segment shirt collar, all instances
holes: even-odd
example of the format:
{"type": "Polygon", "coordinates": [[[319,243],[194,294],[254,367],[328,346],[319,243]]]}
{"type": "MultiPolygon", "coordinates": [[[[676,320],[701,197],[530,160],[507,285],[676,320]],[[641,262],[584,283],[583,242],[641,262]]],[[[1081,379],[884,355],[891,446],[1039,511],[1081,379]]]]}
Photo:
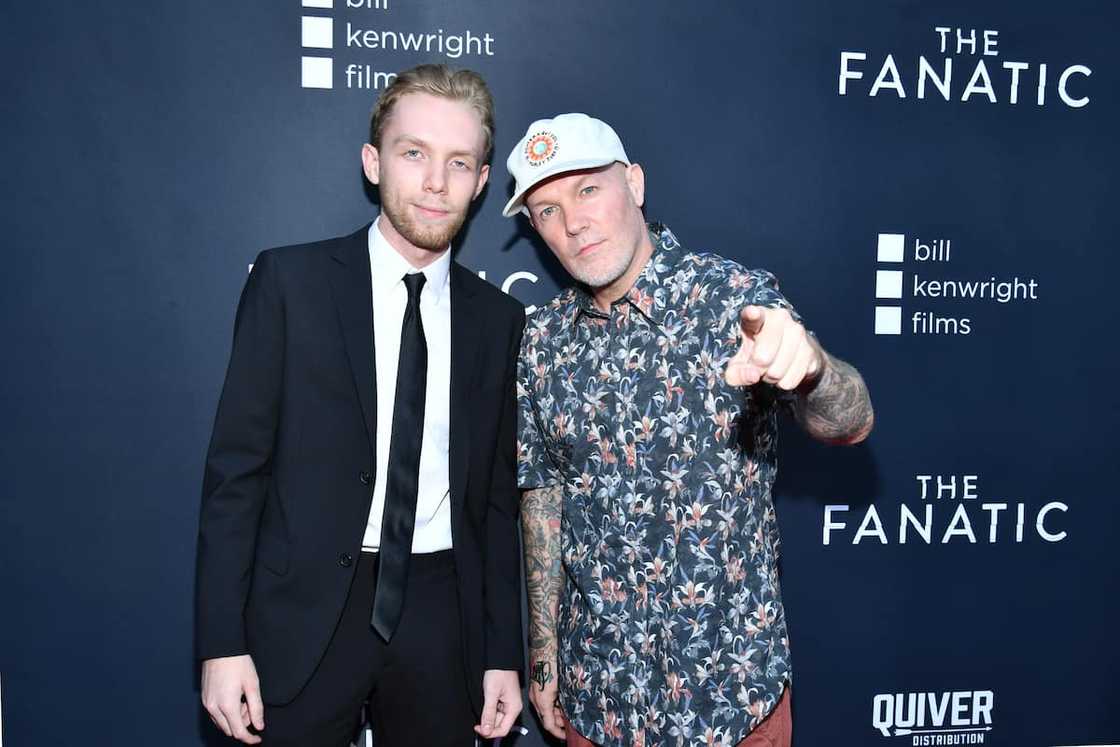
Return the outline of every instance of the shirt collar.
{"type": "MultiPolygon", "coordinates": [[[[625,295],[612,303],[612,308],[625,304],[636,309],[656,325],[661,326],[666,312],[672,308],[663,287],[666,281],[672,277],[685,251],[669,228],[661,223],[651,222],[647,224],[653,246],[653,253],[632,286],[625,295]]],[[[592,296],[584,285],[577,283],[574,288],[576,308],[571,320],[576,321],[584,314],[600,318],[609,317],[596,307],[592,296]]]]}
{"type": "Polygon", "coordinates": [[[450,246],[435,260],[422,269],[415,268],[400,254],[390,244],[378,227],[381,215],[370,226],[368,233],[368,241],[373,289],[375,293],[386,293],[402,281],[404,275],[413,272],[423,272],[426,277],[425,286],[431,289],[434,299],[438,304],[447,288],[451,259],[450,246]]]}

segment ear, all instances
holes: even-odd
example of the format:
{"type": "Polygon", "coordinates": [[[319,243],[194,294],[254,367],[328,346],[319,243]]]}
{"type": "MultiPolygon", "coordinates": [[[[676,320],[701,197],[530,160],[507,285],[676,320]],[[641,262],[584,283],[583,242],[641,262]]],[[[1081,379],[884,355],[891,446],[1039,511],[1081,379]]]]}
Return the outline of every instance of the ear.
{"type": "Polygon", "coordinates": [[[641,208],[644,203],[644,172],[642,168],[639,164],[635,163],[627,167],[625,175],[627,185],[637,207],[641,208]]]}
{"type": "Polygon", "coordinates": [[[479,179],[472,197],[472,201],[478,197],[487,182],[490,170],[489,164],[485,164],[481,166],[479,173],[479,179]]]}
{"type": "Polygon", "coordinates": [[[361,153],[364,174],[369,181],[375,185],[379,184],[380,178],[379,169],[380,165],[379,152],[373,145],[367,143],[363,145],[361,153]]]}

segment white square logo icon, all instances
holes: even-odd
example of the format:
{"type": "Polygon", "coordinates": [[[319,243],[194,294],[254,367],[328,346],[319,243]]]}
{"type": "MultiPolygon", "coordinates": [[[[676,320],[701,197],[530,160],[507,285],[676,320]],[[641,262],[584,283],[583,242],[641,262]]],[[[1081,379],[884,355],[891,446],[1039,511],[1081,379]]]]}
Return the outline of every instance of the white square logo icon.
{"type": "Polygon", "coordinates": [[[331,57],[302,57],[302,87],[309,88],[329,89],[333,87],[333,62],[331,57]]]}
{"type": "Polygon", "coordinates": [[[899,234],[880,233],[878,236],[877,259],[880,262],[902,262],[904,259],[905,235],[899,234]]]}
{"type": "Polygon", "coordinates": [[[329,49],[333,47],[333,19],[328,17],[308,16],[302,16],[302,46],[308,48],[329,49]]]}
{"type": "Polygon", "coordinates": [[[333,0],[302,0],[302,7],[308,8],[329,9],[333,9],[333,0]]]}
{"type": "Polygon", "coordinates": [[[902,307],[875,307],[875,325],[874,330],[876,335],[901,335],[902,307]]]}
{"type": "Polygon", "coordinates": [[[876,299],[901,299],[903,287],[903,272],[899,270],[878,270],[876,273],[876,299]]]}

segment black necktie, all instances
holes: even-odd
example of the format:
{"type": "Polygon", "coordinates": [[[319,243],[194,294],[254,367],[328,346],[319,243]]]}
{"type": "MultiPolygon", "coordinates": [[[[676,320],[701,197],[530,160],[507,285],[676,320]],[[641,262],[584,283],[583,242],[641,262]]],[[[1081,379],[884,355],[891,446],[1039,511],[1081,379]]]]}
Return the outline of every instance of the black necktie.
{"type": "Polygon", "coordinates": [[[408,298],[402,326],[385,495],[375,595],[370,625],[386,642],[390,641],[400,621],[405,595],[414,529],[418,488],[418,477],[424,419],[427,364],[427,349],[420,311],[420,294],[425,281],[424,273],[412,273],[404,277],[408,298]]]}

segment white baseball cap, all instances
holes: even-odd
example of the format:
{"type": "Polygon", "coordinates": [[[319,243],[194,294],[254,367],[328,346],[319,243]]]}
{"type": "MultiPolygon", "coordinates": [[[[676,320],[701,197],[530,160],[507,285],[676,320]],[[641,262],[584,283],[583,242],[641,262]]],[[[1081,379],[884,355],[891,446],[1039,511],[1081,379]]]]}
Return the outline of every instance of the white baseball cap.
{"type": "Polygon", "coordinates": [[[534,121],[506,159],[507,170],[516,180],[514,194],[503,210],[503,217],[511,217],[520,212],[528,213],[523,204],[523,197],[534,185],[552,176],[565,172],[608,165],[616,161],[631,165],[620,140],[612,128],[604,122],[581,113],[566,113],[553,118],[534,121]]]}

